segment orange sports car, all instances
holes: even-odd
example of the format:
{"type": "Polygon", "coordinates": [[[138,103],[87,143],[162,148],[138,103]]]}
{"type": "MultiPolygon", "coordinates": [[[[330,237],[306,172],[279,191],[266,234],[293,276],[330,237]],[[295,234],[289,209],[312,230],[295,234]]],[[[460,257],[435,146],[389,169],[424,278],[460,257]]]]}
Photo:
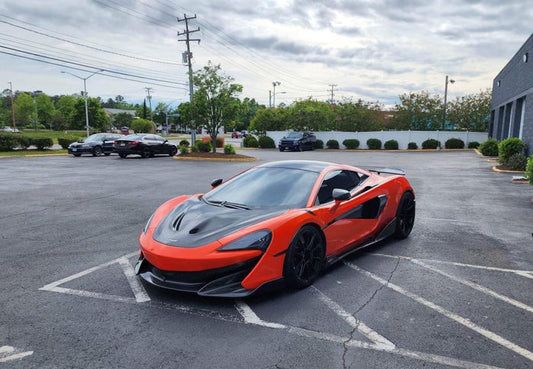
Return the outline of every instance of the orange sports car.
{"type": "Polygon", "coordinates": [[[251,168],[224,182],[220,179],[213,181],[211,189],[208,193],[176,197],[161,205],[150,218],[139,238],[140,256],[135,268],[137,274],[153,285],[173,290],[194,292],[200,295],[226,297],[242,297],[282,282],[290,287],[303,288],[312,284],[325,268],[352,252],[389,237],[405,238],[411,233],[415,217],[415,194],[402,170],[386,168],[366,170],[350,166],[324,162],[299,160],[272,162],[251,168]]]}

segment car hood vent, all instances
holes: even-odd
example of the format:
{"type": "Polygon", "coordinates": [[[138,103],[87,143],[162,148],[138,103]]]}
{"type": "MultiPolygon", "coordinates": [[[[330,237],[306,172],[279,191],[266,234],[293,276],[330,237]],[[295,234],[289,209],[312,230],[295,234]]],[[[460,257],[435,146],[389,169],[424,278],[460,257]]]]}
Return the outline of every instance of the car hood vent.
{"type": "Polygon", "coordinates": [[[188,200],[174,208],[160,223],[154,231],[153,238],[159,242],[171,246],[191,248],[198,247],[211,243],[238,230],[281,214],[287,210],[283,209],[257,209],[247,210],[230,208],[208,204],[202,201],[198,198],[194,198],[188,200]]]}

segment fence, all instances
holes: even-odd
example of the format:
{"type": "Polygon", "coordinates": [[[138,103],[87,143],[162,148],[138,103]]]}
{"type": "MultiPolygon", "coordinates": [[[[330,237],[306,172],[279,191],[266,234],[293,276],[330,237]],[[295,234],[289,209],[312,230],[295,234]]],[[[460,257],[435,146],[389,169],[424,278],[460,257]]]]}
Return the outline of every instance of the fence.
{"type": "MultiPolygon", "coordinates": [[[[441,142],[441,147],[444,147],[445,142],[451,138],[459,138],[465,142],[465,147],[468,147],[468,143],[475,141],[480,143],[486,141],[488,137],[488,132],[452,131],[384,131],[362,132],[347,132],[325,131],[323,132],[314,132],[316,137],[324,142],[324,147],[329,140],[337,140],[341,149],[346,147],[341,143],[347,139],[357,139],[360,143],[359,149],[367,149],[366,141],[371,138],[376,138],[381,140],[382,144],[389,140],[394,140],[398,141],[399,149],[407,149],[408,143],[415,142],[420,149],[422,146],[422,142],[428,139],[435,139],[441,142]]],[[[266,134],[274,140],[278,144],[280,139],[286,135],[288,131],[267,131],[266,134]]]]}

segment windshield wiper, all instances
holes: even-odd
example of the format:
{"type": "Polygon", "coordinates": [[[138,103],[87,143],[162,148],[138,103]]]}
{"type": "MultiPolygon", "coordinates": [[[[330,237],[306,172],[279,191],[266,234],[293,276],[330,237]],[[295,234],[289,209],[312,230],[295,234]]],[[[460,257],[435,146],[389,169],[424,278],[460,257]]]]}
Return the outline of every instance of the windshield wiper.
{"type": "Polygon", "coordinates": [[[203,202],[204,201],[208,204],[218,206],[223,206],[229,208],[235,209],[252,210],[249,206],[242,204],[226,201],[212,200],[208,200],[204,198],[206,197],[202,197],[203,202]]]}

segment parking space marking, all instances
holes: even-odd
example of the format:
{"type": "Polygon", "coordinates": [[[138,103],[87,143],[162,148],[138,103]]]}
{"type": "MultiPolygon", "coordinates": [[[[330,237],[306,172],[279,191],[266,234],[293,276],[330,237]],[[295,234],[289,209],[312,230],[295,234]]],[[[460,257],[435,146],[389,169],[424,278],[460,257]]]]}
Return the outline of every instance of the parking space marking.
{"type": "Polygon", "coordinates": [[[502,337],[497,334],[477,325],[468,319],[460,316],[432,302],[427,300],[422,297],[388,281],[367,270],[363,269],[352,263],[345,261],[344,264],[349,267],[375,280],[385,286],[403,295],[408,297],[425,306],[436,311],[441,314],[474,331],[510,350],[526,358],[531,361],[533,361],[533,353],[526,349],[502,337]]]}
{"type": "Polygon", "coordinates": [[[142,285],[139,280],[136,276],[135,272],[129,261],[126,257],[121,257],[118,261],[122,268],[122,269],[135,296],[135,300],[140,303],[150,301],[150,298],[142,285]]]}
{"type": "Polygon", "coordinates": [[[18,360],[31,355],[33,354],[33,351],[19,352],[20,351],[11,346],[1,346],[0,349],[0,363],[16,360],[18,360]]]}
{"type": "Polygon", "coordinates": [[[519,270],[486,266],[447,261],[444,261],[432,259],[426,259],[422,258],[418,259],[406,256],[397,256],[378,253],[369,253],[369,255],[373,255],[378,256],[390,258],[398,258],[411,261],[411,260],[415,260],[434,263],[439,264],[451,265],[472,268],[477,269],[481,269],[516,274],[533,280],[533,271],[519,270]]]}

